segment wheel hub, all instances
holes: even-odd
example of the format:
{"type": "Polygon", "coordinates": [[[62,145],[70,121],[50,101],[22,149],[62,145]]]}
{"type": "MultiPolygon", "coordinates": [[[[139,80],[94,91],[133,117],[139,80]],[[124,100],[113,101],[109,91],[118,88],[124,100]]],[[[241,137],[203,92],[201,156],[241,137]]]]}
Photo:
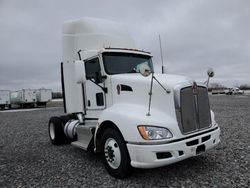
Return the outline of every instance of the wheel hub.
{"type": "Polygon", "coordinates": [[[105,148],[106,159],[110,162],[113,162],[114,160],[115,155],[114,154],[114,149],[113,151],[112,147],[108,146],[105,148]]]}
{"type": "Polygon", "coordinates": [[[110,138],[106,140],[104,148],[104,152],[107,163],[113,168],[116,169],[120,166],[121,160],[121,154],[120,149],[117,143],[113,138],[110,138]]]}

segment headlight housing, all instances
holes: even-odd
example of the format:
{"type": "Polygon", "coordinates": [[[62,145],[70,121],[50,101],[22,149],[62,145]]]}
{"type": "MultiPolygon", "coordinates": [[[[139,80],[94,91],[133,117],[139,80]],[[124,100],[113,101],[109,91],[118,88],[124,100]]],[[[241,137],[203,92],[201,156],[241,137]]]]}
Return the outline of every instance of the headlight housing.
{"type": "Polygon", "coordinates": [[[142,125],[138,126],[138,129],[142,137],[146,140],[158,140],[171,138],[173,137],[172,133],[166,128],[160,127],[151,126],[142,125]]]}

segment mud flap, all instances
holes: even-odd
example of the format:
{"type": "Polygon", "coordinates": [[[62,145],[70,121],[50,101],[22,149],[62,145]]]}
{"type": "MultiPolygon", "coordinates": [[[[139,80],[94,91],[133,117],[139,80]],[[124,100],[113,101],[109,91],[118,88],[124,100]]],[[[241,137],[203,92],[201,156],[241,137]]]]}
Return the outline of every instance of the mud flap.
{"type": "Polygon", "coordinates": [[[87,148],[87,151],[89,151],[93,152],[94,150],[94,140],[95,128],[91,128],[92,137],[89,144],[87,148]]]}
{"type": "Polygon", "coordinates": [[[77,141],[71,143],[73,146],[78,147],[87,151],[91,151],[94,150],[94,138],[95,128],[93,127],[91,127],[84,125],[83,126],[79,126],[75,129],[77,129],[77,141]]]}

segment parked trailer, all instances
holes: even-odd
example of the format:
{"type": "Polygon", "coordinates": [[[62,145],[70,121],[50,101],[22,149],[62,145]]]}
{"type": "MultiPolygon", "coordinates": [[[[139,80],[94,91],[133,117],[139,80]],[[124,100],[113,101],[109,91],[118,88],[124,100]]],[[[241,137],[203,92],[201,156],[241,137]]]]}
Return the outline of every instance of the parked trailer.
{"type": "Polygon", "coordinates": [[[0,109],[4,109],[7,108],[5,107],[10,108],[10,91],[8,90],[0,90],[0,109]]]}
{"type": "Polygon", "coordinates": [[[212,90],[212,94],[214,95],[215,94],[225,94],[226,93],[225,90],[221,89],[214,89],[216,90],[212,90]]]}
{"type": "Polygon", "coordinates": [[[37,99],[36,98],[36,90],[32,89],[22,89],[22,90],[11,92],[11,106],[14,107],[19,107],[23,108],[24,107],[35,107],[37,99]]]}
{"type": "Polygon", "coordinates": [[[120,24],[103,20],[86,18],[65,23],[63,29],[63,63],[61,64],[62,84],[64,99],[65,115],[57,117],[51,117],[48,126],[50,141],[56,145],[70,142],[74,146],[89,151],[100,152],[106,168],[111,175],[118,178],[123,178],[129,175],[132,167],[137,168],[154,168],[177,162],[200,154],[216,146],[220,141],[220,129],[214,118],[214,114],[210,109],[208,94],[206,85],[196,83],[191,79],[183,76],[166,74],[157,74],[153,72],[152,54],[136,49],[130,36],[126,34],[124,28],[120,28],[120,24]]]}
{"type": "Polygon", "coordinates": [[[52,100],[52,91],[53,90],[49,89],[42,88],[37,90],[36,91],[37,106],[46,106],[47,103],[52,100]]]}

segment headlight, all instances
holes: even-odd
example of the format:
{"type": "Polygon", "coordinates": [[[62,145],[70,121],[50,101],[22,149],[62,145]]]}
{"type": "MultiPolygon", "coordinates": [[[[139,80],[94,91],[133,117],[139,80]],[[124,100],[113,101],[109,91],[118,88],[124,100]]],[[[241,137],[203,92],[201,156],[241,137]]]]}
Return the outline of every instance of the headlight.
{"type": "Polygon", "coordinates": [[[168,129],[161,127],[147,126],[142,125],[138,126],[138,129],[142,137],[146,140],[156,140],[172,138],[173,136],[172,134],[168,129]]]}

